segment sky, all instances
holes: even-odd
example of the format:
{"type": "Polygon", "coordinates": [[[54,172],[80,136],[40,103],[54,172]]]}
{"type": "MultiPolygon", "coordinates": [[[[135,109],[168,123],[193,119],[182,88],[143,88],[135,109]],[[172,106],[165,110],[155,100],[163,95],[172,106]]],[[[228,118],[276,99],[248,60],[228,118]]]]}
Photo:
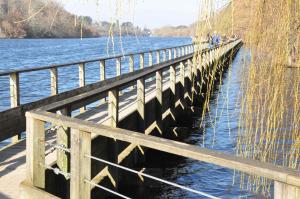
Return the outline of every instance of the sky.
{"type": "MultiPolygon", "coordinates": [[[[181,25],[189,25],[196,21],[197,19],[200,2],[204,0],[56,0],[64,5],[65,9],[74,14],[87,16],[91,16],[94,20],[99,21],[112,21],[118,19],[123,22],[126,21],[130,21],[137,25],[141,27],[147,27],[152,29],[168,25],[176,26],[181,25]]],[[[227,1],[225,0],[218,0],[221,1],[227,1]]]]}

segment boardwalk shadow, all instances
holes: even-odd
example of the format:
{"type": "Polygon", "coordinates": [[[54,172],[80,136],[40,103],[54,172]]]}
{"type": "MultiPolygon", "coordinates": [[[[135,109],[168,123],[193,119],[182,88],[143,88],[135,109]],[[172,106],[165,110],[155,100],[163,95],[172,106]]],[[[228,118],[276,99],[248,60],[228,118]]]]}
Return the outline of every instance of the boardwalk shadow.
{"type": "Polygon", "coordinates": [[[3,199],[11,199],[11,198],[1,193],[0,194],[0,198],[3,199]]]}

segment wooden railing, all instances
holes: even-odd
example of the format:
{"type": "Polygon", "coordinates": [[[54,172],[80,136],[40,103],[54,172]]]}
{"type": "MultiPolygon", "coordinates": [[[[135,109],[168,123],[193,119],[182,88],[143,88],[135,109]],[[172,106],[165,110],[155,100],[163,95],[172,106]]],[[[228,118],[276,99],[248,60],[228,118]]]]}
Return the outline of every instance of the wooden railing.
{"type": "MultiPolygon", "coordinates": [[[[116,74],[118,76],[122,75],[121,72],[122,66],[121,64],[123,60],[129,57],[129,68],[130,72],[133,72],[135,67],[135,58],[139,57],[139,68],[142,69],[145,67],[145,54],[149,54],[149,66],[153,65],[153,54],[155,54],[157,63],[164,62],[168,60],[174,59],[194,52],[194,44],[188,44],[190,45],[185,45],[168,48],[155,49],[150,51],[144,51],[96,59],[79,61],[71,63],[62,64],[47,66],[43,66],[24,69],[6,71],[4,72],[0,72],[0,77],[9,77],[10,93],[10,99],[11,109],[0,112],[0,141],[7,139],[12,137],[14,143],[15,142],[20,139],[20,133],[25,132],[25,112],[48,104],[57,101],[59,101],[68,97],[71,97],[73,93],[79,94],[80,92],[88,90],[88,88],[83,89],[79,89],[75,92],[70,93],[66,92],[59,94],[58,79],[58,69],[65,67],[78,67],[79,87],[84,87],[86,84],[86,74],[85,70],[86,64],[98,62],[100,69],[100,77],[99,81],[102,81],[106,79],[106,61],[111,60],[115,60],[116,74]],[[21,105],[20,103],[20,79],[19,81],[20,74],[38,71],[44,71],[49,70],[49,77],[51,81],[51,97],[21,105]]],[[[98,85],[94,84],[89,87],[95,87],[98,85]]],[[[34,84],[36,80],[32,79],[32,84],[34,84]]]]}
{"type": "Polygon", "coordinates": [[[44,157],[45,149],[44,141],[45,137],[44,130],[45,122],[49,122],[58,125],[69,127],[71,130],[71,145],[70,149],[71,159],[71,186],[71,198],[90,198],[91,190],[91,186],[88,182],[92,182],[91,175],[91,145],[92,133],[97,135],[119,140],[130,143],[137,146],[141,146],[197,160],[246,173],[252,175],[264,177],[275,181],[274,194],[275,198],[296,199],[300,197],[300,176],[299,171],[292,169],[276,166],[272,164],[260,162],[255,160],[251,160],[220,152],[198,147],[183,143],[156,137],[126,130],[109,127],[90,122],[42,111],[34,111],[27,113],[27,118],[29,126],[28,131],[29,138],[28,143],[30,147],[27,153],[28,160],[27,165],[28,182],[34,187],[45,188],[45,156],[44,157]]]}
{"type": "MultiPolygon", "coordinates": [[[[45,189],[45,171],[47,167],[45,164],[45,125],[62,126],[70,132],[65,136],[69,136],[70,144],[64,143],[63,148],[66,152],[70,153],[70,170],[59,167],[61,173],[70,176],[70,198],[90,198],[91,190],[93,187],[90,183],[96,184],[100,182],[91,176],[91,145],[93,136],[102,136],[126,142],[133,148],[141,146],[210,163],[221,166],[226,168],[233,169],[253,175],[265,177],[275,181],[275,194],[284,198],[296,198],[299,196],[300,178],[298,171],[269,164],[243,158],[178,142],[149,135],[117,128],[119,120],[119,104],[120,90],[135,84],[137,91],[137,111],[140,117],[144,119],[145,111],[145,81],[155,75],[155,79],[156,91],[155,96],[160,104],[162,103],[163,83],[163,71],[169,70],[169,87],[173,94],[178,91],[176,89],[177,78],[184,89],[187,95],[198,90],[197,84],[193,84],[189,89],[185,84],[185,77],[191,82],[195,80],[199,70],[201,71],[215,63],[226,58],[231,59],[231,55],[235,53],[241,44],[240,39],[223,45],[201,51],[196,54],[192,53],[163,63],[157,64],[153,66],[131,74],[121,76],[112,80],[107,80],[100,86],[89,91],[37,109],[26,113],[27,121],[27,183],[36,188],[45,189]],[[108,98],[108,109],[109,127],[91,122],[74,118],[64,115],[56,114],[56,111],[69,112],[79,109],[89,104],[106,97],[108,98]],[[179,73],[178,78],[176,72],[179,67],[179,73]]],[[[144,126],[141,122],[140,132],[144,132],[144,126]]],[[[58,152],[57,161],[61,155],[58,152]]],[[[162,116],[157,116],[159,121],[162,116]]],[[[58,139],[57,143],[61,143],[58,139]]]]}

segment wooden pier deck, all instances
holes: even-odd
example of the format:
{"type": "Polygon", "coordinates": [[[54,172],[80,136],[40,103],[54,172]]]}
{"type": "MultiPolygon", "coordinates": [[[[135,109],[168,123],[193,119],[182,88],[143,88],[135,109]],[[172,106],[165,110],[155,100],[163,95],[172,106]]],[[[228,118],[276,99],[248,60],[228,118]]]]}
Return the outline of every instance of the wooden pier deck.
{"type": "MultiPolygon", "coordinates": [[[[16,199],[20,198],[19,186],[22,181],[26,178],[26,140],[21,140],[17,143],[11,144],[0,151],[0,198],[7,199],[16,199]]],[[[80,114],[75,117],[81,119],[94,122],[100,124],[109,125],[109,119],[107,109],[108,103],[103,103],[105,104],[91,108],[85,112],[80,114]]],[[[133,112],[137,109],[136,88],[130,91],[123,94],[120,100],[120,120],[121,120],[133,112]]],[[[147,83],[146,90],[146,102],[154,98],[156,93],[155,80],[153,80],[147,83]]],[[[56,151],[50,154],[46,157],[46,164],[51,165],[56,159],[56,151]]],[[[168,89],[170,85],[166,73],[163,87],[164,91],[168,89]]],[[[51,142],[55,145],[56,135],[53,134],[47,138],[47,142],[51,142]]],[[[51,147],[48,146],[46,153],[49,152],[51,147]]],[[[177,73],[177,78],[179,75],[177,73]]]]}
{"type": "MultiPolygon", "coordinates": [[[[133,71],[134,65],[134,55],[129,53],[131,73],[121,75],[121,55],[109,59],[116,59],[117,77],[105,80],[105,60],[94,60],[74,63],[79,65],[79,84],[81,88],[59,94],[57,92],[57,68],[67,65],[41,68],[51,71],[51,86],[53,96],[30,104],[19,105],[19,83],[18,76],[21,71],[13,71],[9,73],[11,85],[11,97],[12,105],[16,107],[7,111],[0,113],[0,132],[3,130],[0,140],[20,133],[26,129],[26,147],[24,139],[0,151],[0,197],[28,199],[49,198],[56,199],[60,198],[83,199],[92,198],[92,192],[97,188],[104,189],[99,186],[107,176],[114,188],[119,182],[119,172],[120,166],[126,167],[125,159],[131,154],[136,158],[134,151],[136,148],[143,152],[143,147],[157,150],[213,164],[248,174],[267,178],[275,182],[274,194],[277,199],[295,199],[300,198],[300,175],[298,171],[222,153],[217,151],[205,149],[164,138],[150,135],[154,128],[162,128],[163,131],[171,126],[172,122],[164,119],[171,115],[176,120],[177,107],[181,107],[183,111],[193,104],[194,97],[202,96],[202,89],[201,85],[203,81],[215,81],[215,75],[225,64],[230,62],[237,52],[242,44],[241,40],[235,40],[210,49],[199,49],[197,45],[192,47],[194,51],[188,50],[190,46],[179,47],[181,56],[175,48],[173,57],[170,49],[167,61],[166,56],[166,49],[156,50],[157,63],[153,65],[151,51],[149,58],[150,68],[144,68],[144,52],[138,54],[140,61],[140,71],[133,71]],[[100,61],[101,77],[101,82],[85,86],[85,63],[100,61]],[[46,175],[47,171],[64,176],[63,183],[67,184],[68,193],[59,193],[57,187],[59,180],[53,176],[46,175]],[[123,121],[133,123],[135,131],[120,127],[123,121]],[[94,167],[91,159],[105,163],[106,167],[94,167]],[[157,127],[149,126],[149,118],[154,119],[157,127]],[[60,127],[55,131],[47,131],[48,127],[60,127]],[[94,143],[98,138],[105,144],[94,143]],[[46,183],[53,186],[50,190],[46,188],[46,183]],[[133,119],[129,120],[134,113],[138,116],[133,119]],[[109,161],[104,160],[107,156],[111,157],[109,161]],[[107,138],[114,142],[105,142],[107,138]],[[162,53],[163,59],[162,63],[160,57],[162,53]]],[[[212,198],[216,197],[191,189],[185,189],[212,198]]],[[[145,175],[140,171],[135,172],[140,176],[145,175]]]]}
{"type": "MultiPolygon", "coordinates": [[[[20,192],[19,188],[20,184],[26,177],[26,139],[20,140],[18,135],[13,137],[14,142],[0,150],[0,198],[12,198],[10,199],[20,198],[20,192]]],[[[42,100],[37,103],[31,103],[27,105],[20,105],[19,92],[19,74],[29,72],[41,70],[50,70],[51,74],[51,90],[53,95],[56,95],[58,91],[57,68],[79,64],[80,85],[83,86],[85,85],[84,63],[87,63],[99,61],[101,73],[100,75],[102,80],[105,80],[105,60],[116,59],[118,63],[121,56],[116,56],[97,60],[91,60],[48,67],[40,67],[18,71],[5,72],[0,74],[2,76],[8,75],[10,79],[12,108],[13,106],[20,107],[26,110],[28,106],[32,109],[45,105],[52,101],[52,102],[75,95],[63,94],[63,98],[59,98],[51,100],[42,100]]],[[[130,70],[133,71],[134,65],[134,56],[139,56],[140,60],[139,64],[141,69],[144,68],[144,54],[156,52],[156,61],[161,60],[161,55],[164,62],[167,58],[167,51],[169,51],[168,59],[170,60],[172,56],[177,57],[180,50],[184,53],[192,52],[191,45],[187,45],[166,49],[159,49],[152,52],[139,52],[135,54],[124,55],[130,57],[130,70]]],[[[108,105],[107,102],[101,105],[91,108],[83,113],[77,115],[76,118],[92,121],[96,123],[108,125],[109,119],[107,109],[108,105]]],[[[124,92],[120,98],[120,120],[133,112],[137,109],[136,88],[132,87],[129,92],[124,92]]],[[[0,123],[3,124],[7,121],[7,111],[10,118],[10,130],[12,127],[12,132],[21,132],[26,129],[17,130],[19,128],[13,125],[18,125],[19,117],[23,117],[26,115],[15,114],[13,109],[0,113],[0,123]],[[17,117],[15,122],[13,117],[17,117]]],[[[153,78],[150,82],[146,83],[146,102],[155,97],[156,86],[153,78]]],[[[46,162],[50,165],[56,161],[56,149],[55,151],[46,156],[46,162]]],[[[2,140],[9,137],[11,132],[7,135],[3,135],[5,132],[5,125],[0,125],[0,128],[2,133],[0,136],[2,140]]],[[[169,85],[168,74],[163,74],[165,75],[163,86],[164,90],[168,89],[169,85]]],[[[51,136],[47,135],[47,142],[56,143],[56,135],[52,134],[51,136]]],[[[120,75],[121,66],[119,62],[117,65],[118,74],[120,75]]],[[[50,151],[51,147],[47,146],[46,154],[50,151]]],[[[153,65],[152,60],[149,60],[149,64],[153,65]]],[[[81,93],[87,92],[84,89],[81,93]]],[[[88,91],[92,89],[87,89],[88,91]]]]}

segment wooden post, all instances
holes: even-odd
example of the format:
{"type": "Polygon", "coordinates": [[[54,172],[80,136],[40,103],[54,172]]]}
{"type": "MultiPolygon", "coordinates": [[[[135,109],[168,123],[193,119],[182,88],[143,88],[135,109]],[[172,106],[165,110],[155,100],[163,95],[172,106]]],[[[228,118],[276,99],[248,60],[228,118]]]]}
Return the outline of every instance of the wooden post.
{"type": "Polygon", "coordinates": [[[274,198],[277,199],[299,199],[300,197],[300,187],[298,187],[286,184],[276,181],[274,183],[274,198]]]}
{"type": "Polygon", "coordinates": [[[51,83],[51,95],[57,95],[58,93],[58,77],[57,68],[55,67],[56,68],[52,68],[50,69],[51,83]]]}
{"type": "Polygon", "coordinates": [[[116,89],[108,92],[108,113],[110,121],[111,128],[112,127],[116,127],[118,126],[119,110],[118,103],[119,105],[119,93],[118,89],[116,89]]]}
{"type": "Polygon", "coordinates": [[[116,58],[116,75],[119,76],[121,75],[121,58],[116,58]]]}
{"type": "MultiPolygon", "coordinates": [[[[61,146],[65,148],[69,148],[70,146],[70,129],[66,126],[60,126],[57,131],[57,145],[61,146]]],[[[70,170],[69,162],[70,158],[69,154],[62,150],[57,150],[57,154],[56,152],[57,158],[57,164],[61,171],[65,172],[69,172],[70,170]]],[[[69,108],[65,108],[59,111],[58,110],[58,114],[66,116],[71,116],[71,111],[69,108]]]]}
{"type": "Polygon", "coordinates": [[[26,120],[26,172],[27,178],[26,176],[27,182],[28,182],[33,186],[40,188],[45,188],[45,129],[44,122],[31,117],[27,115],[26,120]]]}
{"type": "Polygon", "coordinates": [[[178,58],[177,57],[177,50],[178,49],[174,48],[174,59],[178,58]]]}
{"type": "Polygon", "coordinates": [[[176,80],[176,73],[175,66],[171,65],[173,66],[170,66],[170,90],[171,90],[173,95],[175,96],[176,80]]]}
{"type": "Polygon", "coordinates": [[[105,60],[100,60],[100,80],[102,81],[106,79],[106,74],[105,73],[106,71],[105,60]]]}
{"type": "Polygon", "coordinates": [[[149,66],[152,66],[153,64],[153,55],[151,51],[149,53],[149,66]]]}
{"type": "Polygon", "coordinates": [[[172,58],[172,49],[167,50],[169,51],[169,57],[168,57],[170,61],[172,58]]]}
{"type": "Polygon", "coordinates": [[[160,105],[162,106],[162,100],[163,88],[163,84],[162,77],[163,79],[162,72],[163,71],[157,71],[156,74],[156,97],[160,105]]]}
{"type": "Polygon", "coordinates": [[[139,126],[138,124],[140,133],[145,131],[145,79],[143,78],[141,78],[137,80],[137,109],[140,117],[139,126]]]}
{"type": "MultiPolygon", "coordinates": [[[[85,65],[86,64],[82,63],[80,64],[79,65],[79,87],[81,87],[85,86],[85,65]]],[[[82,113],[86,110],[85,106],[81,108],[80,109],[80,113],[82,113]]]]}
{"type": "Polygon", "coordinates": [[[159,64],[160,62],[160,51],[157,51],[156,54],[156,63],[159,64]]]}
{"type": "Polygon", "coordinates": [[[142,52],[140,55],[140,69],[143,69],[144,67],[144,55],[142,52]]]}
{"type": "Polygon", "coordinates": [[[167,59],[166,54],[167,54],[166,50],[164,50],[162,51],[163,55],[163,61],[164,63],[167,59]]]}
{"type": "MultiPolygon", "coordinates": [[[[19,106],[20,104],[20,97],[19,80],[19,73],[11,73],[9,77],[10,79],[10,96],[11,108],[14,108],[19,106]]],[[[16,143],[21,137],[21,134],[12,137],[12,143],[16,143]]]]}
{"type": "Polygon", "coordinates": [[[129,67],[130,71],[130,72],[134,72],[134,55],[130,55],[129,60],[130,58],[130,64],[129,62],[130,65],[130,69],[129,67]]]}
{"type": "Polygon", "coordinates": [[[74,129],[72,129],[71,132],[71,169],[70,192],[70,198],[75,199],[90,199],[91,196],[90,185],[89,183],[85,182],[85,180],[90,181],[91,179],[91,159],[85,156],[87,155],[91,155],[91,135],[90,133],[74,129]]]}
{"type": "Polygon", "coordinates": [[[163,114],[163,77],[162,70],[156,72],[156,94],[157,102],[155,112],[155,118],[158,130],[161,134],[163,131],[163,125],[162,120],[163,114]]]}
{"type": "Polygon", "coordinates": [[[185,85],[185,67],[183,63],[184,62],[180,62],[180,81],[184,89],[185,85]]]}

